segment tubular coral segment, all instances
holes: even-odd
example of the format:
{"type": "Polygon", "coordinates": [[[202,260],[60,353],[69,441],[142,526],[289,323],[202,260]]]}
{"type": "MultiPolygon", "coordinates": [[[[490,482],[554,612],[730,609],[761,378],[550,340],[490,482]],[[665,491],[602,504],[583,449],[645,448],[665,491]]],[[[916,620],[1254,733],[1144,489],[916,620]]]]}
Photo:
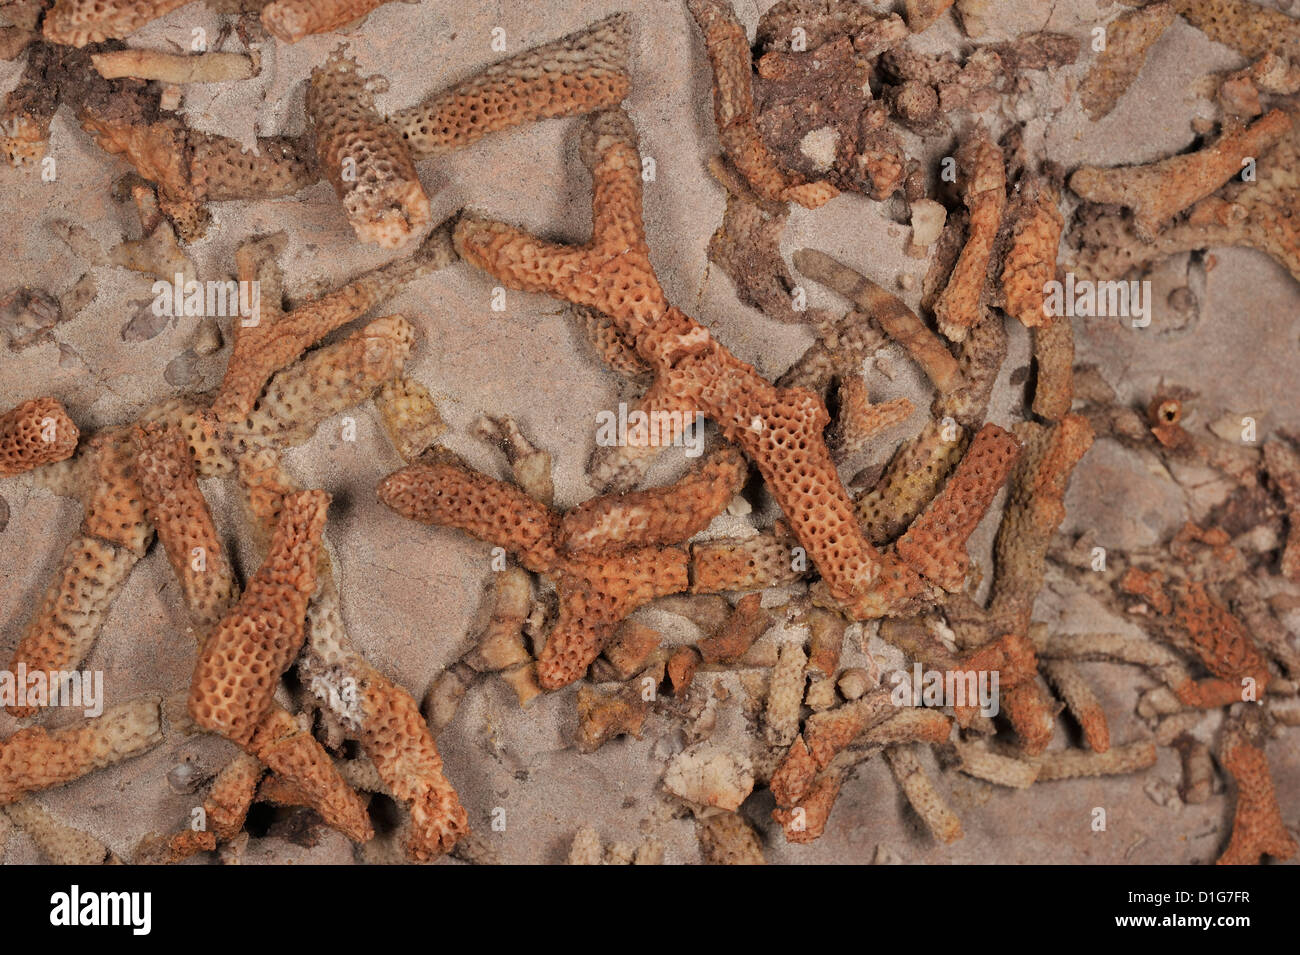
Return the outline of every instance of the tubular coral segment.
{"type": "Polygon", "coordinates": [[[204,645],[195,669],[189,700],[189,712],[203,728],[217,731],[243,746],[250,743],[263,715],[269,710],[276,681],[291,664],[303,642],[307,602],[316,584],[316,565],[329,497],[322,491],[296,493],[285,499],[267,558],[234,608],[226,614],[204,645]],[[253,662],[247,666],[239,662],[246,657],[253,662]]]}
{"type": "Polygon", "coordinates": [[[708,458],[704,465],[671,487],[596,498],[568,511],[560,522],[559,533],[564,549],[570,553],[603,549],[621,543],[627,545],[650,545],[674,543],[686,540],[705,528],[713,516],[720,512],[742,487],[747,473],[746,461],[739,452],[729,446],[708,458]]]}
{"type": "Polygon", "coordinates": [[[416,861],[427,861],[449,851],[456,841],[469,830],[466,814],[454,790],[443,774],[440,755],[424,720],[410,695],[370,667],[360,688],[361,705],[364,716],[361,726],[362,745],[394,797],[408,805],[412,815],[412,829],[407,852],[416,861]]]}
{"type": "Polygon", "coordinates": [[[455,259],[441,243],[440,230],[435,230],[415,255],[364,274],[336,290],[283,315],[261,312],[246,324],[242,320],[235,323],[235,342],[222,384],[212,404],[212,411],[221,421],[234,422],[248,415],[270,376],[283,368],[329,332],[356,319],[415,279],[445,266],[455,259]]]}
{"type": "Polygon", "coordinates": [[[736,478],[736,462],[723,454],[719,477],[688,478],[671,488],[596,504],[584,511],[579,526],[589,523],[594,530],[584,542],[597,549],[569,552],[562,543],[562,518],[516,487],[492,479],[448,459],[419,461],[392,474],[379,485],[379,499],[403,516],[425,523],[456,527],[512,553],[526,569],[553,577],[559,596],[560,614],[538,660],[537,677],[542,689],[557,689],[580,677],[598,655],[615,628],[631,611],[657,597],[688,589],[688,554],[680,548],[664,546],[674,534],[690,534],[714,515],[695,510],[706,504],[720,511],[732,495],[710,491],[709,484],[720,480],[724,489],[736,478]],[[603,528],[630,528],[630,538],[610,541],[603,528]],[[676,516],[678,509],[688,512],[689,520],[676,516]],[[641,546],[639,539],[664,542],[641,546]],[[683,507],[680,498],[692,499],[690,507],[683,507]]]}
{"type": "Polygon", "coordinates": [[[1110,743],[1109,729],[1105,714],[1093,689],[1076,665],[1065,660],[1046,660],[1041,665],[1043,674],[1056,690],[1083,731],[1085,741],[1094,752],[1102,753],[1109,749],[1110,743]]]}
{"type": "Polygon", "coordinates": [[[1230,47],[1250,59],[1256,59],[1269,52],[1288,57],[1294,62],[1300,60],[1300,23],[1286,13],[1246,0],[1174,0],[1177,12],[1211,39],[1230,47]]]}
{"type": "Polygon", "coordinates": [[[274,198],[292,195],[320,179],[311,144],[305,138],[275,137],[259,137],[253,150],[234,139],[190,130],[186,136],[192,151],[189,163],[189,178],[195,194],[210,201],[257,198],[274,198]]]}
{"type": "Polygon", "coordinates": [[[52,731],[34,727],[21,730],[0,743],[0,806],[13,803],[28,793],[60,785],[150,749],[162,740],[160,704],[156,698],[140,698],[108,709],[102,716],[52,731]]]}
{"type": "MultiPolygon", "coordinates": [[[[46,592],[39,608],[24,632],[8,669],[13,673],[23,664],[30,671],[62,671],[75,668],[89,652],[108,612],[138,559],[132,552],[101,539],[84,534],[71,541],[65,551],[59,572],[46,592]]],[[[36,707],[9,706],[8,712],[19,719],[36,714],[36,707]]]]}
{"type": "Polygon", "coordinates": [[[997,568],[990,607],[993,618],[1008,631],[1026,634],[1034,602],[1042,584],[1047,548],[1064,516],[1064,496],[1073,468],[1092,444],[1093,434],[1086,420],[1072,414],[1051,428],[1027,422],[1014,429],[1025,449],[1014,474],[1008,504],[995,541],[997,568]]]}
{"type": "Polygon", "coordinates": [[[125,37],[152,21],[190,2],[189,0],[91,0],[56,0],[44,19],[43,33],[48,42],[79,47],[113,38],[125,37]]]}
{"type": "Polygon", "coordinates": [[[874,488],[859,497],[855,504],[855,513],[864,533],[873,544],[881,545],[898,537],[935,496],[944,480],[960,458],[967,443],[963,430],[954,423],[949,426],[938,420],[931,420],[918,436],[899,446],[874,488]]]}
{"type": "Polygon", "coordinates": [[[1032,330],[1033,343],[1036,371],[1032,411],[1049,421],[1058,422],[1068,414],[1073,404],[1074,392],[1073,370],[1074,354],[1073,330],[1069,318],[1057,316],[1032,330]]]}
{"type": "Polygon", "coordinates": [[[1150,742],[1138,742],[1110,748],[1105,752],[1093,752],[1081,750],[1063,750],[1036,757],[1032,762],[1038,769],[1037,782],[1043,782],[1084,777],[1133,773],[1154,765],[1156,761],[1156,746],[1150,742]]]}
{"type": "Polygon", "coordinates": [[[375,399],[386,432],[399,456],[409,463],[434,445],[439,437],[446,431],[446,427],[427,388],[419,382],[407,377],[396,377],[385,381],[375,399]]]}
{"type": "Polygon", "coordinates": [[[1091,120],[1097,121],[1110,112],[1141,70],[1149,49],[1171,24],[1176,12],[1174,3],[1169,0],[1160,0],[1124,14],[1106,25],[1105,48],[1089,71],[1079,91],[1080,104],[1091,120]]]}
{"type": "Polygon", "coordinates": [[[313,70],[305,103],[312,124],[319,165],[331,182],[359,239],[386,248],[400,247],[430,223],[429,200],[421,184],[406,143],[402,142],[396,130],[381,118],[374,106],[371,83],[359,75],[356,61],[343,55],[341,50],[333,53],[324,66],[313,70]]]}
{"type": "Polygon", "coordinates": [[[45,397],[29,400],[0,415],[0,477],[11,477],[42,465],[68,459],[76,449],[79,438],[79,431],[59,402],[53,398],[45,397]]]}
{"type": "Polygon", "coordinates": [[[237,439],[249,439],[264,447],[299,443],[312,435],[321,421],[368,398],[387,382],[396,378],[401,372],[414,340],[414,330],[402,315],[393,315],[377,319],[338,343],[315,350],[271,378],[255,410],[243,420],[232,425],[229,432],[237,439]]]}
{"type": "Polygon", "coordinates": [[[1033,178],[1023,185],[1008,211],[1012,234],[1012,244],[1005,257],[1001,280],[1007,311],[1027,327],[1033,328],[1051,323],[1051,317],[1046,312],[1044,288],[1055,276],[1058,251],[1064,222],[1059,206],[1060,195],[1051,184],[1040,178],[1033,178]]]}
{"type": "Polygon", "coordinates": [[[795,533],[827,581],[833,596],[861,618],[889,611],[893,595],[872,591],[880,557],[861,535],[821,434],[829,419],[818,397],[799,388],[777,389],[715,341],[706,329],[667,303],[649,260],[640,214],[640,167],[631,123],[622,112],[593,116],[584,137],[583,154],[594,178],[593,239],[583,248],[552,245],[504,224],[464,218],[453,233],[457,251],[465,259],[515,288],[544,292],[598,308],[614,319],[654,370],[663,389],[717,421],[724,437],[737,443],[754,462],[790,520],[795,533]]]}
{"type": "Polygon", "coordinates": [[[1148,238],[1157,236],[1161,228],[1180,212],[1214,192],[1243,169],[1243,160],[1259,157],[1282,140],[1292,127],[1291,117],[1283,110],[1272,110],[1248,127],[1228,129],[1212,144],[1194,153],[1176,156],[1141,166],[1107,168],[1090,166],[1079,167],[1069,178],[1070,188],[1083,198],[1095,203],[1111,203],[1131,208],[1134,213],[1134,224],[1139,235],[1148,238]]]}
{"type": "Polygon", "coordinates": [[[803,571],[796,569],[795,541],[786,534],[762,533],[747,538],[710,540],[692,545],[692,592],[703,593],[760,589],[792,582],[803,576],[803,571]]]}
{"type": "Polygon", "coordinates": [[[723,151],[758,196],[769,202],[793,201],[808,208],[817,208],[839,194],[835,186],[825,181],[808,182],[802,177],[783,170],[762,139],[755,118],[752,56],[744,29],[735,17],[728,0],[689,0],[688,6],[702,33],[714,74],[714,119],[723,151]]]}
{"type": "Polygon", "coordinates": [[[216,623],[234,599],[235,587],[230,566],[198,483],[185,439],[174,427],[147,424],[135,431],[141,487],[146,510],[181,587],[186,602],[197,622],[206,628],[216,623]]]}
{"type": "Polygon", "coordinates": [[[1285,861],[1295,855],[1297,846],[1283,822],[1266,756],[1263,749],[1246,739],[1239,729],[1233,727],[1226,736],[1221,757],[1224,768],[1233,776],[1238,792],[1230,842],[1217,862],[1221,865],[1258,864],[1266,854],[1285,861]]]}
{"type": "Polygon", "coordinates": [[[262,9],[261,22],[266,29],[284,43],[294,43],[310,35],[333,31],[363,17],[390,0],[275,0],[262,9]]]}
{"type": "Polygon", "coordinates": [[[905,746],[893,746],[886,749],[885,757],[896,780],[912,806],[935,838],[945,844],[950,844],[962,838],[963,832],[960,820],[947,805],[932,783],[912,748],[905,746]]]}
{"type": "Polygon", "coordinates": [[[962,198],[969,212],[968,236],[946,286],[933,307],[940,330],[952,340],[961,342],[982,317],[981,305],[989,263],[1005,205],[1005,173],[1002,152],[992,140],[983,124],[979,123],[958,150],[955,159],[963,182],[962,198]]]}
{"type": "Polygon", "coordinates": [[[365,807],[360,798],[346,783],[322,746],[295,718],[283,709],[272,707],[261,718],[247,745],[260,761],[295,785],[309,803],[328,823],[356,842],[367,842],[374,835],[365,807]]]}
{"type": "Polygon", "coordinates": [[[920,366],[940,393],[949,393],[965,382],[957,361],[944,344],[904,302],[856,271],[815,249],[802,249],[793,254],[795,267],[804,275],[830,288],[851,301],[863,312],[878,322],[887,335],[899,343],[920,366]]]}
{"type": "Polygon", "coordinates": [[[965,548],[967,540],[985,514],[1020,454],[1020,444],[1009,432],[990,424],[981,429],[941,492],[912,524],[896,544],[896,553],[921,574],[951,592],[959,591],[964,583],[969,561],[965,548]]]}
{"type": "Polygon", "coordinates": [[[407,142],[414,159],[418,160],[442,154],[470,144],[490,133],[540,119],[570,116],[618,106],[631,88],[627,65],[632,26],[628,15],[620,12],[571,35],[502,60],[445,91],[432,95],[418,105],[397,111],[389,120],[407,142]]]}

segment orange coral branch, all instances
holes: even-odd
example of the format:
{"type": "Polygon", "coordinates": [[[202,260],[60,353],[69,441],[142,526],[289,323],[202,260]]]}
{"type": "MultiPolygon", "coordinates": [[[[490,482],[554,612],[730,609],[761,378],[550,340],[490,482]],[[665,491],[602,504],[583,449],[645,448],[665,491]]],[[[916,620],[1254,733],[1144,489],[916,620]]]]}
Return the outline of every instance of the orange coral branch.
{"type": "Polygon", "coordinates": [[[724,436],[740,445],[757,467],[790,520],[795,533],[833,592],[859,618],[887,613],[897,595],[872,589],[880,564],[878,553],[862,536],[821,434],[829,419],[818,397],[799,388],[777,389],[719,344],[703,327],[667,303],[649,260],[641,218],[641,185],[635,133],[624,113],[600,113],[589,121],[581,150],[594,178],[593,237],[586,246],[572,247],[546,243],[514,227],[467,217],[459,220],[453,237],[460,256],[513,287],[547,293],[599,309],[614,320],[659,377],[659,385],[717,421],[724,436]]]}
{"type": "Polygon", "coordinates": [[[302,644],[307,601],[316,585],[316,566],[329,496],[320,490],[294,494],[285,499],[268,555],[235,607],[225,615],[202,649],[195,669],[189,699],[189,710],[196,722],[245,746],[250,743],[264,714],[270,709],[275,683],[292,662],[302,644]]]}
{"type": "Polygon", "coordinates": [[[0,477],[10,477],[48,463],[66,460],[76,449],[80,433],[60,403],[51,397],[28,400],[0,416],[0,477]]]}

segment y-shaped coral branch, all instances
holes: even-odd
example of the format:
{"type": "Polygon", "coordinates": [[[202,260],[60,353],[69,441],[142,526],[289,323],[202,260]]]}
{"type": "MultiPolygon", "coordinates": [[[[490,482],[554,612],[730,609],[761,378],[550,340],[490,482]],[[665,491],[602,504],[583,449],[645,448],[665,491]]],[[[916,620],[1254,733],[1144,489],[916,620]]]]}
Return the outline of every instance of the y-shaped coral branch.
{"type": "Polygon", "coordinates": [[[572,247],[546,242],[507,224],[465,217],[457,225],[453,238],[459,255],[512,287],[555,295],[576,303],[597,308],[610,317],[655,373],[657,392],[679,412],[707,414],[755,463],[790,520],[794,532],[830,586],[833,595],[859,617],[878,616],[890,610],[893,598],[874,589],[880,558],[857,527],[850,504],[821,434],[829,419],[821,399],[801,388],[777,389],[715,340],[704,327],[667,303],[650,261],[642,224],[640,166],[635,133],[627,116],[618,111],[598,114],[589,120],[583,139],[582,155],[594,178],[593,237],[586,246],[572,247]]]}

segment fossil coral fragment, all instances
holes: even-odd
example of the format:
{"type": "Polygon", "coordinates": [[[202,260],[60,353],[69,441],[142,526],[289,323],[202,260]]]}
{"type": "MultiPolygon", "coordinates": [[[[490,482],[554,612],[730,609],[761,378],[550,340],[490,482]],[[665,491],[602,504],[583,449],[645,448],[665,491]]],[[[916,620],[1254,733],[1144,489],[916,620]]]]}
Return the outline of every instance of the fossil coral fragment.
{"type": "Polygon", "coordinates": [[[967,239],[944,290],[933,308],[940,330],[954,341],[963,341],[971,327],[980,321],[986,274],[1005,205],[1005,172],[1001,150],[991,139],[983,124],[979,124],[961,145],[955,157],[962,184],[962,198],[970,213],[967,239]]]}
{"type": "MultiPolygon", "coordinates": [[[[90,535],[84,534],[73,539],[66,548],[58,575],[52,581],[16,649],[9,668],[12,673],[24,664],[29,672],[73,670],[89,652],[107,614],[138,558],[127,549],[90,535]]],[[[29,706],[10,706],[9,713],[20,718],[33,715],[36,708],[29,706]]]]}
{"type": "Polygon", "coordinates": [[[960,820],[947,805],[935,788],[912,748],[905,746],[893,746],[885,750],[885,756],[894,775],[913,808],[936,839],[945,844],[950,844],[962,838],[963,832],[960,820]]]}
{"type": "MultiPolygon", "coordinates": [[[[259,722],[271,705],[271,694],[280,675],[289,667],[302,644],[307,601],[316,585],[316,563],[329,497],[322,492],[303,492],[286,498],[268,556],[235,607],[227,613],[204,645],[194,672],[189,704],[191,714],[202,727],[220,732],[243,746],[249,743],[259,728],[259,722]],[[238,662],[245,658],[257,663],[249,669],[238,662]]],[[[284,730],[269,730],[273,738],[266,740],[268,746],[282,746],[284,730]]]]}
{"type": "Polygon", "coordinates": [[[359,74],[357,63],[340,52],[334,53],[324,65],[313,71],[306,99],[320,166],[333,185],[360,240],[389,248],[401,247],[430,223],[429,200],[420,182],[406,143],[376,110],[368,81],[359,74]]]}
{"type": "Polygon", "coordinates": [[[745,32],[731,9],[730,0],[690,0],[688,6],[704,37],[706,49],[714,71],[714,118],[723,151],[757,195],[769,202],[793,201],[810,208],[816,208],[838,194],[838,189],[824,180],[808,181],[805,177],[788,173],[782,169],[760,134],[755,116],[751,51],[745,32]]]}
{"type": "Polygon", "coordinates": [[[91,58],[96,70],[106,79],[130,77],[172,84],[227,82],[248,79],[256,74],[256,66],[248,55],[229,53],[206,53],[190,56],[164,53],[156,50],[128,49],[94,54],[91,58]]]}
{"type": "Polygon", "coordinates": [[[234,598],[235,588],[230,565],[197,482],[187,444],[178,429],[149,424],[136,432],[140,480],[147,513],[179,581],[187,604],[198,623],[206,627],[216,624],[234,598]]]}
{"type": "Polygon", "coordinates": [[[1150,47],[1168,28],[1176,13],[1172,0],[1159,0],[1126,13],[1107,24],[1104,50],[1089,70],[1079,91],[1080,104],[1092,120],[1099,120],[1110,112],[1140,71],[1150,47]]]}
{"type": "Polygon", "coordinates": [[[1063,227],[1063,217],[1059,209],[1060,196],[1055,187],[1041,178],[1032,178],[1021,186],[1008,211],[1012,234],[1012,244],[1005,257],[1001,279],[1006,311],[1028,328],[1040,327],[1052,320],[1045,310],[1045,286],[1055,278],[1057,254],[1063,227]]]}
{"type": "Polygon", "coordinates": [[[1296,855],[1296,841],[1287,830],[1283,822],[1266,756],[1262,748],[1243,727],[1234,724],[1226,731],[1220,761],[1236,782],[1236,806],[1230,842],[1218,860],[1218,864],[1257,864],[1265,854],[1284,860],[1296,855]]]}
{"type": "Polygon", "coordinates": [[[294,43],[309,35],[323,33],[335,30],[363,17],[390,0],[275,0],[262,8],[261,21],[268,31],[285,43],[294,43]]]}
{"type": "Polygon", "coordinates": [[[389,120],[409,145],[413,159],[420,160],[466,146],[491,133],[534,120],[574,115],[613,107],[622,101],[630,86],[627,64],[632,25],[627,14],[618,13],[580,31],[500,61],[444,91],[432,95],[416,106],[397,111],[389,120]]]}
{"type": "Polygon", "coordinates": [[[986,425],[976,436],[942,491],[912,523],[896,545],[898,555],[924,576],[950,591],[958,591],[964,582],[969,561],[965,548],[966,541],[984,515],[1019,456],[1021,446],[1011,434],[993,425],[986,425]]]}
{"type": "Polygon", "coordinates": [[[157,699],[144,697],[109,708],[101,716],[51,731],[36,727],[20,730],[0,743],[0,805],[11,804],[28,793],[60,785],[150,749],[162,740],[160,704],[157,699]]]}
{"type": "Polygon", "coordinates": [[[1294,18],[1285,13],[1248,0],[1173,0],[1177,12],[1211,39],[1228,46],[1250,59],[1256,59],[1269,52],[1300,62],[1300,26],[1294,18]]]}
{"type": "Polygon", "coordinates": [[[50,42],[80,47],[112,38],[124,37],[154,20],[190,2],[190,0],[91,0],[57,0],[45,17],[43,29],[45,38],[50,42]]]}
{"type": "Polygon", "coordinates": [[[42,465],[67,459],[75,451],[80,433],[59,402],[52,398],[39,398],[30,400],[0,415],[0,477],[10,477],[42,465]]]}
{"type": "Polygon", "coordinates": [[[1079,167],[1070,177],[1069,186],[1075,193],[1092,202],[1122,205],[1133,209],[1135,226],[1140,237],[1153,237],[1176,215],[1212,193],[1241,171],[1247,160],[1259,158],[1291,130],[1292,122],[1286,111],[1273,109],[1248,127],[1228,129],[1213,143],[1194,153],[1175,156],[1142,166],[1105,168],[1090,166],[1079,167]]]}
{"type": "Polygon", "coordinates": [[[825,254],[813,249],[805,249],[794,253],[794,266],[806,276],[829,287],[855,303],[857,307],[877,321],[888,336],[898,342],[920,366],[941,393],[948,393],[963,383],[963,376],[956,360],[941,340],[899,299],[862,275],[825,254]]]}

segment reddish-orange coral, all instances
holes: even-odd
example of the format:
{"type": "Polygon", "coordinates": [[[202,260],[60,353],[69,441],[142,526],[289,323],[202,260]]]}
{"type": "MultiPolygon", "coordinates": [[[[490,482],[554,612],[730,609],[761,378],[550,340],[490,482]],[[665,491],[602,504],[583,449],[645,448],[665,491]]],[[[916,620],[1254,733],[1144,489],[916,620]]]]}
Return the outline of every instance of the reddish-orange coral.
{"type": "MultiPolygon", "coordinates": [[[[194,672],[188,707],[196,722],[245,746],[251,741],[261,719],[271,706],[275,683],[292,662],[303,642],[306,605],[316,585],[316,566],[329,496],[321,491],[295,493],[285,499],[268,555],[235,607],[225,615],[203,647],[194,672]]],[[[273,731],[277,736],[267,744],[279,744],[280,732],[273,731]]]]}
{"type": "Polygon", "coordinates": [[[370,81],[361,75],[356,61],[339,50],[330,56],[324,65],[313,70],[305,100],[320,168],[331,182],[359,239],[388,248],[399,248],[430,224],[430,201],[420,182],[406,142],[376,110],[370,81]]]}
{"type": "Polygon", "coordinates": [[[235,590],[231,567],[198,484],[184,436],[174,427],[151,424],[135,429],[135,441],[139,450],[138,461],[140,484],[147,514],[157,533],[181,587],[187,605],[198,623],[205,627],[216,623],[234,598],[235,590]]]}
{"type": "Polygon", "coordinates": [[[818,397],[800,388],[777,389],[733,355],[696,322],[668,304],[651,265],[642,227],[640,166],[634,130],[623,112],[598,113],[588,123],[581,150],[594,178],[593,239],[583,247],[549,244],[511,226],[465,217],[455,226],[455,246],[461,257],[515,288],[545,292],[600,309],[615,320],[656,374],[662,395],[671,395],[674,409],[684,413],[702,412],[717,421],[724,436],[738,444],[755,463],[789,519],[796,535],[828,584],[832,594],[860,619],[888,612],[908,589],[895,576],[876,587],[879,557],[858,528],[821,434],[829,419],[818,397]]]}
{"type": "Polygon", "coordinates": [[[1196,656],[1214,677],[1201,680],[1187,680],[1173,689],[1186,706],[1212,708],[1246,700],[1260,700],[1272,678],[1267,663],[1243,624],[1212,595],[1207,583],[1196,581],[1174,581],[1166,585],[1162,574],[1129,568],[1119,584],[1121,591],[1141,597],[1156,614],[1146,619],[1157,634],[1171,644],[1196,656]]]}
{"type": "Polygon", "coordinates": [[[124,37],[173,10],[183,6],[192,0],[56,0],[45,16],[43,31],[45,38],[52,43],[66,44],[79,47],[113,38],[124,37]]]}
{"type": "Polygon", "coordinates": [[[80,433],[59,402],[49,397],[30,400],[0,415],[0,477],[10,477],[42,465],[67,459],[76,449],[80,433]]]}
{"type": "Polygon", "coordinates": [[[158,699],[141,698],[111,708],[99,717],[53,731],[33,727],[21,730],[0,743],[0,805],[11,803],[28,793],[62,784],[151,748],[162,740],[161,714],[158,699]]]}
{"type": "Polygon", "coordinates": [[[1282,820],[1265,752],[1241,728],[1233,726],[1226,732],[1220,761],[1236,782],[1237,799],[1230,842],[1218,860],[1219,865],[1258,864],[1266,854],[1285,861],[1295,855],[1298,846],[1282,820]]]}
{"type": "Polygon", "coordinates": [[[726,451],[674,486],[625,496],[612,495],[586,504],[568,530],[581,535],[584,550],[565,547],[567,515],[562,518],[517,488],[471,470],[444,455],[419,461],[388,476],[377,489],[381,500],[402,515],[421,522],[459,528],[477,538],[505,548],[527,569],[553,577],[559,595],[560,613],[538,659],[537,678],[543,689],[557,689],[580,677],[599,654],[615,628],[633,610],[656,597],[688,589],[688,553],[671,545],[694,533],[727,504],[741,476],[738,459],[726,451]]]}
{"type": "Polygon", "coordinates": [[[982,304],[988,267],[1005,205],[1006,177],[1002,152],[992,140],[983,124],[979,122],[958,150],[955,158],[962,187],[962,198],[969,211],[968,237],[944,289],[933,307],[940,330],[953,341],[962,341],[982,317],[982,304]]]}
{"type": "Polygon", "coordinates": [[[1096,203],[1110,203],[1126,206],[1134,210],[1134,224],[1140,237],[1153,237],[1178,213],[1208,196],[1241,171],[1244,159],[1257,158],[1281,141],[1292,128],[1292,121],[1286,110],[1271,110],[1250,126],[1227,129],[1214,143],[1194,153],[1178,155],[1143,166],[1106,168],[1087,166],[1077,169],[1069,178],[1070,188],[1083,198],[1096,203]]]}
{"type": "Polygon", "coordinates": [[[965,547],[968,538],[985,514],[1020,454],[1020,445],[1012,434],[990,423],[980,430],[940,494],[932,501],[896,543],[896,553],[920,574],[952,592],[960,590],[964,584],[969,562],[965,547]]]}
{"type": "Polygon", "coordinates": [[[1007,212],[1011,225],[1012,243],[1005,256],[1001,277],[1006,311],[1027,327],[1033,328],[1050,323],[1052,318],[1045,313],[1045,290],[1047,283],[1055,278],[1057,258],[1064,220],[1059,208],[1060,198],[1058,190],[1049,182],[1041,177],[1034,177],[1021,184],[1007,212]]]}
{"type": "Polygon", "coordinates": [[[333,31],[363,17],[390,0],[275,0],[262,8],[261,21],[267,30],[285,43],[294,43],[310,35],[333,31]]]}
{"type": "Polygon", "coordinates": [[[627,61],[631,37],[631,20],[627,13],[617,13],[573,34],[499,61],[446,90],[431,95],[418,105],[397,111],[389,120],[409,144],[413,158],[419,160],[469,145],[488,134],[534,120],[578,115],[619,105],[631,87],[627,61]]]}

